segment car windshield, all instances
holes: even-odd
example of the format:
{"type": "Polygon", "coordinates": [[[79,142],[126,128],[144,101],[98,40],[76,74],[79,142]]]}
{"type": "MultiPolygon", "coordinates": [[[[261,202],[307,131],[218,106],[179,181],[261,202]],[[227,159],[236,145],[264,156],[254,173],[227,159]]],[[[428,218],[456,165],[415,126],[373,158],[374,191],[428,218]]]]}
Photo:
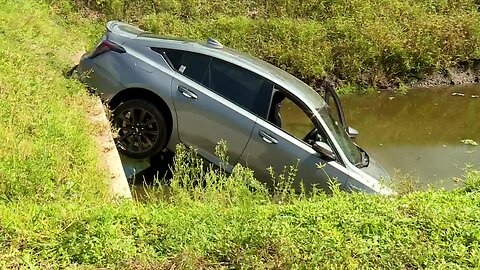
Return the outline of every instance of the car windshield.
{"type": "Polygon", "coordinates": [[[333,134],[333,135],[350,162],[356,166],[361,166],[362,162],[362,156],[358,148],[347,134],[344,127],[337,121],[334,120],[329,111],[325,105],[324,107],[317,109],[318,113],[325,122],[328,128],[333,134]]]}

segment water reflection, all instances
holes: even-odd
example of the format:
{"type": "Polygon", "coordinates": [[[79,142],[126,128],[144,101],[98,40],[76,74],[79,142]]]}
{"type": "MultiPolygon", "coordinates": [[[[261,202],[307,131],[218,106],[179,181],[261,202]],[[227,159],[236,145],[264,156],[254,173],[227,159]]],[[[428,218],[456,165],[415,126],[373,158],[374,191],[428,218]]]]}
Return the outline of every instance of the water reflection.
{"type": "Polygon", "coordinates": [[[405,95],[396,95],[389,93],[381,93],[377,95],[354,95],[342,97],[342,101],[348,124],[359,130],[360,134],[357,139],[358,144],[365,149],[392,174],[397,170],[404,174],[408,173],[414,177],[418,177],[422,186],[432,185],[436,187],[452,188],[455,184],[450,178],[461,176],[467,163],[473,164],[476,168],[480,168],[480,146],[471,146],[463,144],[461,140],[470,139],[480,143],[480,97],[480,85],[466,85],[451,87],[440,87],[425,89],[415,89],[410,91],[405,95]]]}

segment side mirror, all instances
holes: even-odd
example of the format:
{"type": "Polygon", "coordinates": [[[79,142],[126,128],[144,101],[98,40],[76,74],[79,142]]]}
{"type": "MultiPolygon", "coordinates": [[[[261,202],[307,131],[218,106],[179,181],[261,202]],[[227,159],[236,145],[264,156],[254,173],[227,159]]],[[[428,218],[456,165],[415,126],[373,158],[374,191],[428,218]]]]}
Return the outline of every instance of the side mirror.
{"type": "Polygon", "coordinates": [[[357,137],[359,133],[357,130],[351,127],[348,127],[347,129],[347,133],[350,138],[352,138],[352,139],[357,137]]]}
{"type": "Polygon", "coordinates": [[[336,158],[335,154],[329,145],[323,142],[318,141],[313,144],[313,148],[316,152],[320,154],[322,158],[326,159],[327,161],[331,161],[336,160],[336,158]]]}

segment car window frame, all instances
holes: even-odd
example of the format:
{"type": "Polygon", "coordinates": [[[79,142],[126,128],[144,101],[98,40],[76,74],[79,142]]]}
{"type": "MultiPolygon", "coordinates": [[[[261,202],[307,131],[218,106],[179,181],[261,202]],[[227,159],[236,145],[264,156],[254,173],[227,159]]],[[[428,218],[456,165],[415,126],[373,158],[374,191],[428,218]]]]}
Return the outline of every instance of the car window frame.
{"type": "Polygon", "coordinates": [[[347,126],[346,119],[344,113],[343,107],[341,103],[341,101],[338,95],[334,89],[330,87],[329,87],[324,90],[325,94],[324,95],[324,99],[328,107],[331,111],[331,112],[336,114],[341,125],[346,129],[348,128],[347,126]],[[332,104],[335,108],[332,107],[328,101],[331,99],[334,103],[332,104]]]}
{"type": "Polygon", "coordinates": [[[338,150],[333,143],[332,139],[327,133],[324,126],[312,110],[308,107],[306,103],[299,98],[282,87],[278,85],[274,85],[270,100],[269,108],[269,112],[266,118],[261,118],[269,123],[277,129],[280,130],[289,136],[309,147],[313,149],[312,145],[309,144],[302,139],[297,138],[297,137],[285,130],[272,123],[268,120],[268,116],[273,108],[272,107],[273,98],[275,93],[279,92],[282,94],[296,105],[307,115],[314,125],[317,130],[322,136],[326,138],[328,144],[334,152],[337,157],[336,162],[345,167],[347,166],[341,157],[338,150]]]}
{"type": "Polygon", "coordinates": [[[240,108],[258,117],[264,117],[268,116],[269,110],[269,104],[270,104],[274,86],[275,84],[268,79],[261,75],[253,71],[243,67],[219,58],[210,55],[186,50],[178,49],[155,47],[150,47],[150,49],[162,56],[169,66],[175,73],[180,75],[192,81],[213,93],[218,96],[226,100],[240,108]],[[217,91],[216,91],[209,86],[203,83],[205,75],[210,74],[210,66],[213,59],[227,63],[250,73],[262,79],[263,82],[258,91],[259,94],[254,98],[252,108],[248,108],[245,106],[235,101],[228,98],[217,91]],[[198,81],[184,74],[175,68],[173,64],[164,50],[170,50],[185,53],[190,53],[199,55],[204,56],[209,58],[209,62],[203,74],[201,81],[198,81]],[[264,106],[258,105],[262,103],[262,97],[261,92],[263,87],[268,87],[269,91],[264,97],[267,102],[264,106]],[[265,107],[264,112],[259,112],[255,110],[261,110],[265,107]]]}
{"type": "MultiPolygon", "coordinates": [[[[264,108],[264,106],[259,105],[260,101],[261,101],[262,97],[261,93],[264,87],[272,88],[266,91],[268,91],[264,97],[268,98],[269,94],[274,85],[271,81],[266,78],[255,72],[243,67],[227,61],[214,56],[210,56],[210,61],[206,71],[204,75],[211,74],[211,66],[214,61],[218,61],[228,65],[234,66],[234,67],[239,69],[243,72],[247,72],[254,76],[255,76],[262,80],[262,83],[257,91],[257,95],[255,97],[252,101],[252,105],[251,108],[247,108],[247,107],[229,98],[221,93],[202,83],[201,84],[218,95],[221,96],[227,100],[246,110],[259,117],[263,117],[262,112],[258,112],[264,108]]],[[[266,113],[268,114],[268,110],[266,113]]],[[[267,110],[267,108],[264,109],[267,110]]]]}

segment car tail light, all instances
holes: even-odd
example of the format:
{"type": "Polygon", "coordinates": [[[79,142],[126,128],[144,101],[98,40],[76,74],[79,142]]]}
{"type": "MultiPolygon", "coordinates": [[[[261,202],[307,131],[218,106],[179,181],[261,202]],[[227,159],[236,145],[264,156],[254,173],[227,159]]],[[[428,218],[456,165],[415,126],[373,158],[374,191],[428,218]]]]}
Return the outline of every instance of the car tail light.
{"type": "Polygon", "coordinates": [[[95,49],[89,56],[89,58],[93,58],[108,51],[114,51],[118,53],[125,53],[126,51],[123,47],[111,41],[107,40],[103,40],[95,49]]]}

